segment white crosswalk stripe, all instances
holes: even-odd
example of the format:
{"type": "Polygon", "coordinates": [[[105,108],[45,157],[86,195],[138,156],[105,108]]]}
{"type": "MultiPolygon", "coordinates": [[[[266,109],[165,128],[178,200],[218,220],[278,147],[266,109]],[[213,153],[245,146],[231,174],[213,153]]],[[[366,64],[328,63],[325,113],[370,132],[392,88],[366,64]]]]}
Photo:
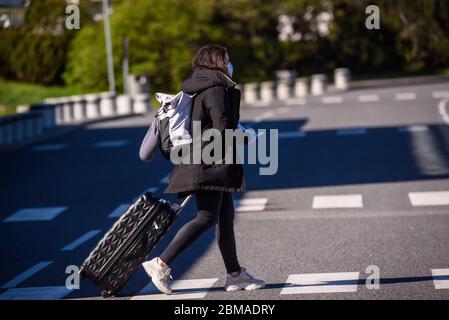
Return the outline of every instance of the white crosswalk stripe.
{"type": "Polygon", "coordinates": [[[100,230],[92,230],[90,231],[89,231],[77,239],[63,247],[62,249],[61,247],[61,251],[72,251],[84,243],[88,241],[97,235],[102,231],[100,230]]]}
{"type": "Polygon", "coordinates": [[[409,193],[409,198],[412,206],[442,206],[449,205],[449,191],[433,191],[429,192],[413,192],[409,193]]]}
{"type": "Polygon", "coordinates": [[[112,148],[125,146],[129,142],[126,140],[114,140],[112,141],[103,141],[95,143],[94,146],[96,148],[112,148]]]}
{"type": "Polygon", "coordinates": [[[332,195],[318,196],[314,196],[313,200],[312,209],[322,209],[345,208],[363,208],[363,200],[362,195],[358,194],[349,194],[347,195],[332,195]]]}
{"type": "Polygon", "coordinates": [[[61,150],[66,148],[66,145],[64,144],[47,144],[43,145],[37,146],[31,149],[33,151],[38,151],[36,152],[45,151],[54,151],[61,150]]]}
{"type": "Polygon", "coordinates": [[[330,97],[323,97],[322,99],[322,103],[325,104],[341,104],[343,102],[343,98],[339,96],[332,96],[330,97]]]}
{"type": "Polygon", "coordinates": [[[267,119],[272,117],[276,115],[276,112],[272,111],[268,111],[264,112],[261,116],[263,119],[267,119]]]}
{"type": "Polygon", "coordinates": [[[13,288],[34,275],[48,266],[54,262],[52,261],[43,261],[34,265],[28,269],[24,271],[3,285],[2,284],[2,288],[13,288]]]}
{"type": "Polygon", "coordinates": [[[306,100],[303,98],[292,98],[294,99],[289,99],[285,101],[286,105],[302,105],[306,104],[306,100]]]}
{"type": "Polygon", "coordinates": [[[379,100],[379,96],[377,95],[362,95],[358,97],[358,101],[361,102],[378,102],[379,100]]]}
{"type": "Polygon", "coordinates": [[[449,269],[431,269],[433,280],[434,285],[435,289],[439,290],[444,289],[449,289],[449,269]]]}
{"type": "Polygon", "coordinates": [[[3,222],[20,222],[43,221],[49,221],[54,219],[60,214],[68,208],[65,207],[44,207],[40,208],[28,208],[22,209],[16,212],[10,216],[3,220],[3,222]]]}
{"type": "Polygon", "coordinates": [[[269,199],[265,198],[249,198],[247,199],[239,199],[234,200],[234,205],[236,213],[237,212],[250,212],[263,211],[269,199]]]}
{"type": "Polygon", "coordinates": [[[293,274],[288,276],[285,286],[281,290],[280,294],[302,294],[325,293],[357,292],[359,277],[359,272],[345,272],[343,273],[326,273],[304,274],[293,274]]]}
{"type": "Polygon", "coordinates": [[[433,97],[437,99],[449,98],[449,91],[437,91],[433,92],[433,97]]]}
{"type": "Polygon", "coordinates": [[[276,111],[280,114],[284,114],[289,112],[290,110],[290,108],[286,107],[282,107],[280,108],[276,111]]]}
{"type": "Polygon", "coordinates": [[[121,204],[108,215],[109,218],[117,218],[121,216],[129,207],[132,204],[121,204]]]}
{"type": "Polygon", "coordinates": [[[361,135],[365,135],[367,132],[367,130],[363,128],[358,128],[360,129],[341,129],[336,131],[337,136],[346,136],[361,135]]]}
{"type": "Polygon", "coordinates": [[[289,99],[285,101],[285,104],[289,106],[296,105],[297,105],[301,106],[306,104],[306,99],[302,98],[292,98],[294,99],[289,99]]]}
{"type": "Polygon", "coordinates": [[[217,278],[211,278],[209,279],[198,279],[180,280],[176,280],[171,283],[172,293],[173,294],[169,295],[161,294],[154,286],[151,282],[136,295],[131,298],[131,300],[167,300],[190,299],[200,299],[205,297],[210,289],[219,279],[217,278]]]}
{"type": "Polygon", "coordinates": [[[0,300],[54,300],[61,299],[66,296],[73,291],[64,286],[50,286],[48,287],[34,287],[16,288],[10,289],[1,294],[0,295],[0,300]]]}
{"type": "Polygon", "coordinates": [[[395,95],[395,99],[399,101],[405,101],[416,100],[416,93],[411,92],[407,92],[405,93],[398,93],[395,95]]]}
{"type": "Polygon", "coordinates": [[[290,131],[288,132],[279,132],[278,134],[278,138],[281,139],[301,138],[307,137],[306,136],[306,132],[300,131],[290,131]]]}
{"type": "Polygon", "coordinates": [[[262,108],[269,107],[270,105],[270,103],[266,102],[256,102],[249,105],[252,108],[262,108]]]}
{"type": "Polygon", "coordinates": [[[409,126],[401,127],[399,128],[399,132],[403,133],[418,132],[424,132],[428,131],[428,126],[424,125],[412,125],[414,126],[409,126]]]}

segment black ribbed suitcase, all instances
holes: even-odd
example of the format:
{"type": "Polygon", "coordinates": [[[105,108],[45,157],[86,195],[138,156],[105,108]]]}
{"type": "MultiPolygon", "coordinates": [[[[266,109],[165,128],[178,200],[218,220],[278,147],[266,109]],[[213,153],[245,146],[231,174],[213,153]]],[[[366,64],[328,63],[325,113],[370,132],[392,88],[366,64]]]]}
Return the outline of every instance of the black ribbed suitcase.
{"type": "Polygon", "coordinates": [[[192,197],[190,194],[181,204],[171,204],[167,201],[157,198],[151,192],[146,192],[133,203],[99,242],[80,267],[80,276],[89,278],[96,284],[104,289],[102,296],[106,298],[113,296],[122,288],[161,239],[175,220],[178,215],[192,197]]]}

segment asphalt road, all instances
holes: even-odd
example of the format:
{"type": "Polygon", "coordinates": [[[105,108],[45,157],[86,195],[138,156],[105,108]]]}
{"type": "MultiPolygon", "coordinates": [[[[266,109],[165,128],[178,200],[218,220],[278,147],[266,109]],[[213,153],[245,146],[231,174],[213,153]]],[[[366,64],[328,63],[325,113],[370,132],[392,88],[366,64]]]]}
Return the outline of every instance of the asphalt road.
{"type": "MultiPolygon", "coordinates": [[[[237,203],[236,228],[237,247],[240,263],[253,274],[266,280],[267,288],[259,291],[227,293],[223,291],[225,271],[212,230],[201,237],[173,263],[175,295],[169,296],[157,294],[142,269],[137,272],[117,298],[124,299],[449,299],[449,115],[449,83],[359,90],[338,94],[242,107],[241,118],[244,125],[259,129],[279,129],[279,171],[273,176],[259,176],[260,165],[245,165],[245,171],[248,191],[235,197],[252,200],[237,203]],[[365,284],[374,270],[380,275],[379,288],[370,290],[365,284]]],[[[88,127],[0,157],[0,286],[0,299],[48,299],[99,298],[101,290],[88,281],[83,281],[79,290],[68,290],[65,286],[67,265],[79,265],[128,204],[148,188],[161,196],[172,165],[160,157],[150,164],[141,163],[138,156],[139,145],[151,120],[149,115],[93,124],[88,127]]],[[[195,207],[192,201],[152,255],[157,255],[174,235],[180,226],[195,215],[195,207]]],[[[174,197],[164,195],[168,200],[177,201],[174,197]]]]}

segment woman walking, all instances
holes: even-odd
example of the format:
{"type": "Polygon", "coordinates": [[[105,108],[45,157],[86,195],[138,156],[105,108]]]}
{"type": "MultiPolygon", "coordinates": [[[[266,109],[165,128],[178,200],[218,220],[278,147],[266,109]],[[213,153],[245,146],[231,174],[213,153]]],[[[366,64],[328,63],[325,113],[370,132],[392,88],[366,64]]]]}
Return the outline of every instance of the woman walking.
{"type": "MultiPolygon", "coordinates": [[[[210,164],[177,164],[170,176],[166,193],[176,193],[180,198],[194,193],[197,207],[197,216],[182,227],[168,246],[160,256],[144,263],[143,266],[157,288],[165,294],[172,294],[169,282],[170,276],[170,265],[179,254],[197,239],[201,235],[216,225],[216,236],[218,244],[227,272],[225,291],[261,289],[265,286],[264,281],[254,278],[240,265],[237,257],[234,230],[234,210],[232,192],[240,192],[245,190],[242,165],[235,162],[231,164],[225,163],[224,159],[229,152],[235,153],[235,144],[223,146],[223,161],[210,164]]],[[[201,132],[212,128],[219,130],[223,138],[225,129],[236,129],[239,119],[240,91],[234,88],[236,84],[231,80],[233,69],[226,48],[218,45],[209,45],[200,49],[193,60],[193,75],[183,83],[182,90],[191,95],[195,94],[192,107],[192,121],[201,121],[201,132]]],[[[207,143],[201,142],[203,148],[207,143]]]]}

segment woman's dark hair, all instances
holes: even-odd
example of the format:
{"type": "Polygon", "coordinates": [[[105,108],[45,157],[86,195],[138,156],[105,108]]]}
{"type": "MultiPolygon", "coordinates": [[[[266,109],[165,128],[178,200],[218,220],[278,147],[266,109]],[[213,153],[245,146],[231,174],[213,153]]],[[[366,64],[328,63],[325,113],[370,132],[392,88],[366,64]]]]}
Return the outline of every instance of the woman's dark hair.
{"type": "Polygon", "coordinates": [[[193,69],[205,68],[212,69],[217,69],[229,76],[227,68],[227,63],[225,62],[227,54],[227,50],[224,46],[216,45],[208,45],[199,49],[192,62],[193,69]]]}

